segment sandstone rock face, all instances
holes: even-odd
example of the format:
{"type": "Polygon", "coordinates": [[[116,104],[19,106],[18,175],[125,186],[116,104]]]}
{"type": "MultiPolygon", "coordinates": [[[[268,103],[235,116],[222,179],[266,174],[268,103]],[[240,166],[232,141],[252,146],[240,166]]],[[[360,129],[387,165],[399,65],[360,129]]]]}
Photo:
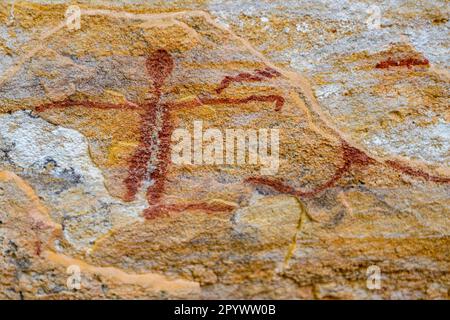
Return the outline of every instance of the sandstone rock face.
{"type": "Polygon", "coordinates": [[[70,1],[3,1],[0,10],[0,298],[15,299],[271,298],[276,299],[449,299],[450,274],[450,186],[449,41],[448,7],[445,1],[412,2],[391,0],[373,7],[369,1],[194,1],[150,4],[145,1],[80,1],[67,12],[70,1]],[[205,133],[224,134],[231,129],[242,129],[237,138],[254,131],[258,137],[257,151],[262,151],[261,136],[267,140],[272,158],[259,156],[252,163],[250,153],[241,159],[243,163],[227,162],[227,156],[238,159],[240,153],[205,133]],[[183,140],[191,151],[185,163],[172,160],[182,153],[179,133],[201,134],[204,140],[183,140]],[[207,146],[214,146],[215,162],[207,162],[207,146]],[[77,27],[77,13],[82,14],[77,27]]]}

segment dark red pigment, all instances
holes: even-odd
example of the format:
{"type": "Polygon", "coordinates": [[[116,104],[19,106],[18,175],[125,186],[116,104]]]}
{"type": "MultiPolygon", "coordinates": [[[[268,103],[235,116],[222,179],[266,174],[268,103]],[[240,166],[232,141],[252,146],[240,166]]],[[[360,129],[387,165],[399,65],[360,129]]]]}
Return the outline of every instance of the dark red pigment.
{"type": "MultiPolygon", "coordinates": [[[[373,158],[369,157],[366,153],[354,147],[350,146],[347,142],[342,140],[343,165],[337,169],[331,178],[321,185],[309,191],[304,191],[298,190],[284,183],[282,180],[278,179],[262,177],[250,177],[245,181],[257,185],[265,185],[281,193],[294,195],[303,198],[308,198],[313,197],[332,187],[348,172],[349,172],[352,166],[358,166],[362,168],[367,166],[376,162],[373,158]]],[[[410,176],[422,178],[428,181],[439,183],[450,183],[450,178],[430,175],[422,170],[413,168],[392,160],[386,160],[385,163],[395,170],[410,176]]]]}
{"type": "MultiPolygon", "coordinates": [[[[140,135],[140,142],[135,152],[128,162],[128,174],[124,181],[126,189],[124,201],[132,201],[145,179],[153,180],[153,185],[147,189],[147,199],[150,206],[142,213],[148,220],[161,216],[167,215],[171,212],[181,212],[187,210],[202,210],[206,212],[225,212],[232,211],[235,207],[224,204],[212,204],[205,202],[182,204],[160,204],[164,193],[166,178],[170,161],[171,143],[170,139],[174,128],[171,118],[170,111],[180,108],[194,108],[202,105],[245,104],[252,102],[275,102],[275,111],[280,111],[285,102],[284,97],[277,95],[254,95],[244,98],[204,98],[198,97],[194,100],[186,102],[161,104],[160,100],[162,95],[161,88],[174,69],[174,62],[170,54],[165,49],[156,51],[147,58],[146,63],[147,72],[154,85],[154,98],[142,105],[126,104],[115,104],[87,101],[76,101],[69,99],[41,105],[34,108],[38,113],[49,109],[64,108],[75,106],[100,109],[140,109],[145,111],[141,118],[140,135]],[[156,142],[153,138],[153,130],[156,126],[158,111],[162,119],[162,126],[157,135],[159,142],[156,160],[155,169],[149,174],[148,168],[156,142]]],[[[268,186],[279,192],[307,198],[312,197],[332,187],[354,166],[365,167],[375,161],[360,150],[349,145],[346,141],[342,141],[342,150],[343,164],[335,172],[331,178],[321,185],[309,191],[297,190],[278,179],[259,177],[252,177],[245,180],[250,183],[268,186]]],[[[253,73],[240,73],[235,76],[226,76],[215,91],[219,94],[234,82],[256,82],[281,76],[279,72],[269,68],[262,70],[257,70],[253,73]]],[[[384,162],[396,170],[408,175],[439,183],[450,183],[450,178],[432,176],[421,170],[412,168],[394,161],[388,160],[384,162]]],[[[387,68],[394,66],[430,65],[427,59],[422,60],[409,58],[401,60],[388,59],[377,64],[375,68],[387,68]]],[[[36,251],[40,255],[40,247],[36,251]]]]}
{"type": "Polygon", "coordinates": [[[403,59],[397,60],[391,58],[387,58],[389,59],[377,63],[375,67],[381,69],[387,69],[391,67],[400,67],[405,66],[409,68],[409,69],[413,66],[418,66],[420,65],[425,66],[429,66],[429,62],[428,59],[407,58],[403,59]]]}
{"type": "Polygon", "coordinates": [[[41,256],[40,255],[42,251],[42,245],[40,240],[37,240],[35,243],[35,253],[37,256],[41,256]]]}
{"type": "Polygon", "coordinates": [[[386,160],[385,164],[386,163],[396,170],[401,172],[410,176],[422,178],[426,180],[426,181],[430,181],[438,183],[450,183],[450,178],[444,177],[434,176],[427,173],[422,170],[412,168],[397,161],[390,160],[386,160]]]}
{"type": "Polygon", "coordinates": [[[307,198],[312,197],[334,186],[337,182],[340,179],[349,171],[352,165],[357,166],[364,167],[375,162],[373,159],[368,156],[362,151],[349,145],[346,141],[342,141],[341,143],[343,163],[328,180],[321,185],[309,191],[304,191],[298,190],[286,184],[279,179],[268,178],[264,177],[253,177],[246,179],[247,182],[258,185],[266,185],[279,192],[282,193],[294,195],[303,198],[307,198]]]}
{"type": "Polygon", "coordinates": [[[239,74],[235,76],[225,76],[218,87],[215,89],[216,93],[220,94],[224,90],[230,86],[234,82],[259,82],[265,80],[266,78],[269,79],[282,75],[277,71],[268,67],[263,70],[256,69],[254,73],[250,73],[244,72],[239,74]]]}
{"type": "MultiPolygon", "coordinates": [[[[255,101],[260,102],[274,102],[276,111],[280,111],[284,103],[284,98],[277,95],[254,95],[244,98],[198,98],[189,102],[161,104],[160,100],[162,95],[161,88],[173,71],[174,63],[172,56],[165,50],[154,51],[146,60],[146,69],[154,87],[154,97],[142,105],[126,104],[115,104],[86,101],[75,101],[70,99],[41,105],[34,108],[39,113],[50,109],[65,108],[75,106],[88,108],[107,109],[140,109],[145,111],[141,118],[140,133],[140,142],[133,155],[128,162],[128,174],[124,181],[126,192],[124,196],[124,201],[133,201],[144,180],[148,179],[154,182],[147,190],[147,200],[150,206],[142,213],[146,218],[150,219],[173,212],[180,212],[191,209],[199,209],[209,212],[221,212],[234,210],[233,206],[221,204],[211,204],[204,202],[192,203],[180,205],[168,205],[160,203],[164,193],[171,151],[171,136],[174,129],[173,121],[171,119],[170,110],[186,107],[196,107],[206,104],[212,105],[231,104],[244,104],[255,101]],[[153,140],[153,130],[157,124],[158,112],[162,120],[162,126],[157,135],[157,139],[153,140]],[[156,147],[158,147],[154,158],[156,158],[155,169],[149,174],[148,167],[156,147]]],[[[235,81],[261,81],[265,78],[269,79],[281,75],[270,67],[263,70],[256,70],[254,76],[244,72],[234,77],[225,77],[222,81],[220,87],[215,91],[219,93],[235,81]]]]}

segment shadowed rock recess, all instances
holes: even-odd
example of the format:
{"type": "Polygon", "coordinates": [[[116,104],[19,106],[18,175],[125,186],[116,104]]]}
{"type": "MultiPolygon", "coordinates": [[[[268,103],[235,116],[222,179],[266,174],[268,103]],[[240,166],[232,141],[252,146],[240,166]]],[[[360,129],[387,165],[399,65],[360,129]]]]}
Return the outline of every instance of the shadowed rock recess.
{"type": "Polygon", "coordinates": [[[225,1],[221,0],[156,2],[142,1],[2,1],[0,11],[0,299],[127,299],[131,298],[190,299],[448,299],[450,279],[450,196],[449,29],[447,1],[379,1],[379,24],[373,27],[373,1],[225,1]],[[174,133],[181,128],[192,132],[200,120],[205,129],[279,130],[279,166],[274,174],[261,174],[261,164],[179,164],[171,161],[175,148],[174,133]],[[76,4],[82,13],[79,28],[65,22],[67,7],[76,4]],[[379,280],[372,282],[374,267],[381,272],[379,280]]]}

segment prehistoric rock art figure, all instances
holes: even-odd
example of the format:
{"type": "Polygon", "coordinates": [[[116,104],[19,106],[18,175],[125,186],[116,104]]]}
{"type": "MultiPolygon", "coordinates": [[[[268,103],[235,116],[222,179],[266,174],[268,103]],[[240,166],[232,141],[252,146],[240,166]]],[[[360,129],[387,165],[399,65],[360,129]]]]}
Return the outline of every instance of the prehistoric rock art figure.
{"type": "MultiPolygon", "coordinates": [[[[114,104],[86,101],[75,101],[68,99],[35,107],[37,112],[57,108],[65,108],[73,106],[102,109],[134,109],[139,108],[145,110],[141,121],[140,142],[133,155],[129,160],[128,175],[124,181],[126,189],[124,201],[132,201],[145,180],[152,181],[152,185],[148,187],[146,196],[149,206],[143,213],[145,217],[152,218],[172,212],[179,212],[191,209],[198,209],[208,212],[221,212],[230,211],[235,208],[231,205],[200,202],[181,204],[163,204],[161,200],[164,193],[171,152],[171,137],[173,130],[173,122],[171,118],[171,111],[182,108],[192,108],[204,105],[245,104],[254,101],[275,103],[275,111],[280,111],[284,103],[284,98],[278,95],[253,95],[243,98],[204,98],[198,97],[194,100],[181,102],[161,103],[162,89],[164,83],[171,74],[174,67],[173,57],[165,50],[161,49],[152,53],[146,60],[146,70],[153,83],[154,96],[143,104],[114,104]]],[[[291,194],[300,198],[306,198],[313,197],[334,186],[354,166],[364,167],[379,162],[362,151],[352,146],[341,137],[343,163],[329,180],[309,191],[296,190],[281,180],[264,177],[250,177],[245,181],[252,184],[265,185],[281,193],[291,194]]],[[[252,73],[243,72],[235,76],[226,76],[215,90],[218,95],[234,82],[256,82],[281,76],[278,71],[268,67],[263,70],[256,70],[252,73]]],[[[450,178],[433,176],[419,169],[415,169],[393,160],[385,160],[384,164],[404,174],[439,183],[450,183],[450,178]]]]}
{"type": "MultiPolygon", "coordinates": [[[[127,104],[113,104],[88,101],[73,101],[69,99],[42,105],[36,107],[36,112],[57,108],[65,108],[73,106],[79,106],[88,108],[109,109],[131,109],[140,108],[145,111],[141,121],[140,142],[134,154],[129,160],[128,175],[124,182],[126,188],[125,201],[132,201],[135,197],[144,180],[149,179],[154,183],[147,189],[147,199],[150,206],[144,212],[144,217],[151,218],[172,211],[181,211],[189,209],[201,209],[205,211],[229,211],[235,207],[222,204],[210,204],[203,202],[180,205],[164,205],[160,203],[164,192],[167,172],[170,160],[171,138],[173,127],[170,111],[178,108],[193,107],[204,105],[245,104],[254,101],[275,103],[275,110],[280,111],[284,103],[284,98],[278,95],[253,95],[243,98],[198,98],[194,100],[180,103],[161,103],[162,87],[167,78],[171,75],[174,65],[173,57],[165,50],[161,49],[151,54],[146,61],[146,69],[154,87],[154,96],[143,105],[127,104]],[[149,170],[150,165],[154,166],[155,170],[149,170]]],[[[256,70],[254,75],[247,73],[242,73],[235,77],[226,77],[215,91],[219,94],[234,81],[261,81],[279,76],[278,72],[270,68],[263,70],[256,70]]]]}
{"type": "Polygon", "coordinates": [[[351,169],[351,166],[357,166],[364,167],[375,162],[376,161],[360,150],[351,146],[346,141],[341,141],[344,162],[342,166],[338,168],[332,177],[327,181],[321,185],[309,191],[296,190],[277,179],[273,179],[261,177],[256,177],[248,178],[246,181],[253,184],[259,184],[268,186],[279,192],[296,196],[300,198],[305,198],[312,197],[331,187],[351,169]]]}
{"type": "Polygon", "coordinates": [[[341,146],[343,162],[343,165],[336,170],[332,177],[322,184],[309,191],[298,190],[290,186],[286,183],[279,179],[275,179],[263,177],[253,177],[246,179],[246,182],[256,185],[262,185],[267,186],[278,192],[295,196],[301,198],[311,198],[330,188],[334,187],[339,180],[350,171],[353,166],[357,166],[363,168],[373,164],[383,164],[397,171],[410,176],[432,182],[446,184],[450,183],[450,178],[446,177],[434,176],[420,169],[413,168],[405,164],[403,164],[395,160],[386,160],[381,163],[375,159],[369,156],[363,151],[349,145],[346,141],[341,138],[341,146]]]}

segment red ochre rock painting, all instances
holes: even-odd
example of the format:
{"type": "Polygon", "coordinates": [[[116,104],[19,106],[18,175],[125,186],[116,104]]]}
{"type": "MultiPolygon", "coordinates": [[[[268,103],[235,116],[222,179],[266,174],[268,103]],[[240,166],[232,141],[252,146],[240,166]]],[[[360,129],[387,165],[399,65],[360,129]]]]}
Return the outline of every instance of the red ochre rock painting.
{"type": "Polygon", "coordinates": [[[268,67],[263,70],[257,70],[253,73],[244,72],[239,74],[235,76],[225,76],[218,87],[214,90],[219,94],[224,90],[229,87],[232,82],[256,82],[263,81],[265,78],[270,79],[275,77],[279,77],[281,74],[277,71],[269,67],[268,67]]]}
{"type": "Polygon", "coordinates": [[[377,63],[375,67],[379,69],[388,69],[391,67],[400,67],[405,66],[410,69],[414,66],[429,66],[429,62],[428,59],[406,58],[402,59],[398,59],[388,58],[388,59],[377,63]]]}
{"type": "Polygon", "coordinates": [[[80,30],[69,30],[63,18],[69,1],[53,6],[47,1],[16,1],[0,6],[2,23],[0,91],[1,98],[0,135],[0,225],[2,281],[0,298],[13,299],[448,299],[449,240],[448,195],[450,176],[445,136],[448,77],[445,68],[445,42],[417,46],[417,35],[443,40],[445,19],[434,0],[404,7],[398,16],[396,4],[381,9],[393,23],[386,27],[400,37],[384,37],[386,29],[366,31],[367,11],[342,8],[338,18],[333,19],[325,2],[286,11],[286,2],[260,6],[254,15],[241,15],[242,8],[220,1],[213,7],[204,1],[158,5],[139,0],[119,6],[107,0],[97,7],[86,1],[77,1],[82,14],[80,30]],[[192,120],[203,120],[208,128],[237,129],[279,128],[280,133],[279,172],[264,176],[256,166],[177,165],[170,160],[176,142],[169,139],[176,129],[191,129],[192,120]],[[79,265],[82,279],[80,291],[68,285],[69,268],[79,265]],[[372,267],[381,268],[380,289],[369,287],[372,267]],[[309,78],[293,70],[307,66],[309,78]],[[58,175],[73,166],[74,174],[58,175]],[[46,165],[47,157],[55,160],[46,165]]]}
{"type": "MultiPolygon", "coordinates": [[[[161,49],[152,53],[146,60],[146,67],[147,73],[154,85],[154,98],[142,105],[126,104],[115,104],[87,101],[73,101],[69,99],[37,106],[34,110],[41,112],[50,109],[65,108],[73,106],[79,106],[87,108],[108,109],[143,109],[145,112],[141,119],[140,134],[140,142],[134,154],[128,161],[128,175],[124,181],[126,188],[125,201],[133,201],[144,180],[148,178],[154,182],[147,190],[147,198],[149,206],[143,213],[144,217],[151,218],[173,211],[182,211],[190,209],[199,209],[209,212],[233,210],[233,206],[221,204],[210,204],[205,202],[193,203],[182,205],[165,205],[159,204],[164,192],[167,172],[170,161],[171,145],[171,136],[174,129],[170,111],[180,108],[194,108],[202,105],[245,104],[253,101],[262,102],[274,102],[276,111],[280,111],[284,103],[284,98],[278,95],[253,95],[243,98],[204,98],[198,97],[194,100],[180,103],[160,103],[162,93],[161,88],[166,80],[172,73],[174,65],[173,57],[165,50],[161,49]],[[157,146],[155,170],[148,172],[148,165],[154,151],[157,146]],[[162,126],[158,130],[156,139],[152,138],[157,122],[158,113],[162,120],[162,126]]],[[[255,77],[247,73],[242,73],[235,77],[225,77],[216,92],[220,93],[234,81],[260,81],[280,76],[278,72],[270,68],[263,70],[255,70],[255,77]]]]}
{"type": "MultiPolygon", "coordinates": [[[[202,105],[245,104],[253,101],[262,102],[271,102],[275,104],[275,111],[281,111],[286,99],[279,95],[253,95],[243,98],[204,98],[197,96],[195,100],[172,103],[160,103],[162,93],[161,89],[167,79],[173,71],[174,63],[172,56],[165,49],[160,49],[150,54],[146,61],[147,74],[153,82],[154,88],[154,97],[144,104],[116,104],[87,101],[74,101],[69,99],[37,106],[35,110],[39,113],[49,109],[64,108],[75,106],[100,109],[143,109],[145,112],[141,119],[140,132],[140,142],[134,153],[128,161],[128,174],[124,181],[126,189],[124,200],[128,202],[133,201],[144,180],[148,179],[154,182],[147,190],[146,196],[149,206],[143,213],[144,217],[151,219],[174,212],[181,212],[186,210],[195,209],[207,212],[224,212],[231,211],[236,207],[225,204],[213,204],[205,202],[182,204],[162,204],[161,200],[164,193],[167,174],[170,162],[171,146],[171,138],[174,128],[171,116],[171,110],[182,108],[194,108],[202,105]],[[155,169],[149,172],[148,167],[155,146],[157,148],[155,169]],[[162,120],[161,128],[157,129],[157,139],[152,138],[157,122],[158,113],[162,120]]],[[[309,191],[297,190],[279,179],[255,176],[244,180],[253,185],[265,185],[280,193],[293,195],[302,198],[312,198],[332,187],[355,166],[362,168],[378,162],[364,152],[352,146],[342,139],[341,144],[343,163],[327,181],[309,191]]],[[[235,76],[225,76],[215,91],[219,95],[234,82],[257,82],[282,76],[279,72],[268,67],[263,70],[256,69],[254,73],[242,72],[235,76]]],[[[407,175],[438,183],[450,183],[450,178],[433,176],[419,169],[414,169],[395,160],[387,160],[383,162],[395,170],[407,175]]],[[[376,68],[386,68],[394,66],[428,65],[428,60],[407,59],[396,61],[389,59],[377,64],[376,68]]]]}
{"type": "Polygon", "coordinates": [[[265,185],[270,187],[279,192],[293,195],[302,198],[313,197],[326,190],[334,186],[338,180],[344,176],[350,169],[352,165],[364,167],[375,162],[376,161],[360,150],[351,146],[347,142],[343,141],[341,143],[343,154],[343,165],[337,169],[331,178],[319,186],[309,191],[305,191],[297,190],[287,185],[279,180],[261,177],[252,177],[247,179],[246,181],[253,184],[265,185]]]}

